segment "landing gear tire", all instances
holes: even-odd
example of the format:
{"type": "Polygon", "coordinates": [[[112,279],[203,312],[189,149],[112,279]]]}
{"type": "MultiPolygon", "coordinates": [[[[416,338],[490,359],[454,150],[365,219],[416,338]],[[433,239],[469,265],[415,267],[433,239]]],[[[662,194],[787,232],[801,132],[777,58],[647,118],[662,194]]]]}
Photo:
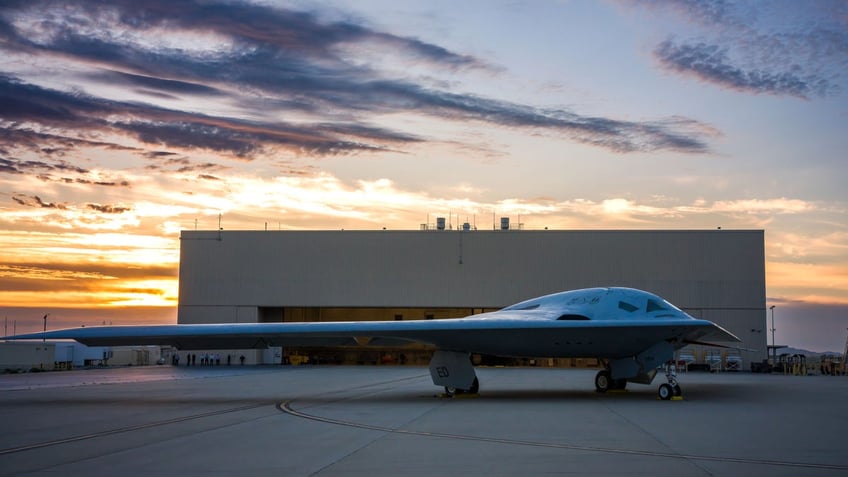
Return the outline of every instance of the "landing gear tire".
{"type": "Polygon", "coordinates": [[[600,370],[596,375],[595,380],[596,392],[604,393],[613,388],[614,383],[612,379],[608,370],[600,370]]]}
{"type": "Polygon", "coordinates": [[[672,389],[674,396],[682,396],[682,391],[679,385],[676,384],[672,386],[672,389]]]}
{"type": "Polygon", "coordinates": [[[453,386],[446,386],[444,387],[446,395],[451,397],[455,395],[466,394],[479,394],[479,380],[475,377],[470,388],[466,389],[457,388],[453,386]]]}
{"type": "Polygon", "coordinates": [[[611,389],[618,390],[624,390],[626,387],[627,383],[626,379],[615,379],[617,380],[613,380],[613,384],[611,388],[611,389]]]}
{"type": "Polygon", "coordinates": [[[662,400],[670,400],[674,394],[674,391],[671,385],[664,383],[659,386],[658,391],[658,397],[662,400]]]}

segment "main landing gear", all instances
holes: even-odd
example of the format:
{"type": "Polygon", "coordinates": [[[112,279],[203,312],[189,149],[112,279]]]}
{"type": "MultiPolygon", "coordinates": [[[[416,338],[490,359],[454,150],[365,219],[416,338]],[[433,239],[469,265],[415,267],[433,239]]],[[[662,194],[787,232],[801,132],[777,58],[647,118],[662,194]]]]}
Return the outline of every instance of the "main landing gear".
{"type": "Polygon", "coordinates": [[[471,386],[469,389],[463,389],[457,388],[453,386],[445,386],[445,396],[449,397],[453,397],[454,395],[467,394],[471,394],[475,395],[479,393],[479,380],[475,377],[471,386]]]}
{"type": "MultiPolygon", "coordinates": [[[[676,367],[671,363],[665,363],[664,368],[667,382],[660,385],[658,389],[658,397],[663,400],[681,399],[682,392],[676,377],[676,367]]],[[[612,390],[621,390],[625,389],[627,383],[627,379],[612,379],[610,369],[603,369],[598,372],[595,377],[595,382],[596,392],[603,393],[612,390]]],[[[642,384],[649,384],[654,375],[652,374],[643,381],[638,377],[633,380],[642,384]]]]}
{"type": "Polygon", "coordinates": [[[596,392],[604,393],[610,390],[621,390],[625,389],[627,383],[626,379],[612,379],[609,369],[600,370],[596,375],[595,380],[596,392]]]}
{"type": "Polygon", "coordinates": [[[469,394],[476,395],[479,391],[479,383],[471,361],[469,353],[437,350],[434,354],[429,365],[429,371],[435,385],[444,387],[446,397],[462,394],[469,394]]]}
{"type": "Polygon", "coordinates": [[[660,385],[658,389],[658,397],[662,400],[670,400],[674,398],[682,398],[682,392],[676,377],[676,366],[670,362],[664,363],[664,369],[666,376],[668,382],[660,385]]]}

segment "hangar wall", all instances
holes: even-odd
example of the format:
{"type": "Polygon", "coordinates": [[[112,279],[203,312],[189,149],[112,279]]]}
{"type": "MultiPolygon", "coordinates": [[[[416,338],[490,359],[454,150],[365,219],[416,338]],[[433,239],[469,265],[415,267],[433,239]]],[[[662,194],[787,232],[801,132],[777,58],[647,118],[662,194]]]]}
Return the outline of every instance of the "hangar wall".
{"type": "Polygon", "coordinates": [[[764,234],[762,230],[734,230],[434,231],[182,231],[181,240],[180,289],[178,319],[179,323],[252,322],[268,320],[261,315],[269,310],[299,307],[356,308],[452,308],[473,310],[499,308],[532,297],[564,290],[597,286],[627,286],[655,292],[697,317],[713,320],[743,339],[743,346],[759,351],[743,353],[745,364],[766,358],[764,234]]]}

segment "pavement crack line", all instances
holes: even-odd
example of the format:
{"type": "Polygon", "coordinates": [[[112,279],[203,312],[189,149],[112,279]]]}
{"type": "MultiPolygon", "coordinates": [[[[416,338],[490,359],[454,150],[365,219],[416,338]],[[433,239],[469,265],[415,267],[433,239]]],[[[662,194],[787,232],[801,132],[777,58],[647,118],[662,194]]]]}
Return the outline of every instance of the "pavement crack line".
{"type": "MultiPolygon", "coordinates": [[[[381,428],[374,426],[372,430],[376,430],[381,433],[377,436],[353,450],[331,462],[310,474],[312,476],[319,475],[324,471],[334,466],[348,458],[355,455],[365,449],[388,436],[397,433],[397,429],[393,430],[390,428],[381,428]]],[[[364,396],[379,394],[385,392],[384,388],[344,399],[333,401],[335,403],[347,401],[360,398],[364,396]]],[[[407,426],[418,419],[431,413],[435,408],[430,408],[416,416],[407,420],[402,426],[407,426]]],[[[294,417],[303,417],[296,414],[293,414],[282,407],[292,401],[276,404],[277,409],[294,417]]],[[[376,385],[368,385],[356,389],[369,388],[373,387],[376,385]]],[[[411,378],[406,378],[397,381],[403,381],[411,378]]]]}
{"type": "Polygon", "coordinates": [[[318,422],[394,434],[491,443],[566,450],[571,450],[602,453],[700,461],[757,465],[764,465],[785,467],[841,471],[848,471],[848,465],[828,464],[731,457],[685,454],[628,449],[620,449],[562,443],[555,443],[497,438],[446,433],[418,431],[393,428],[341,420],[301,412],[292,407],[293,401],[278,402],[276,406],[279,411],[293,416],[318,422]]]}
{"type": "Polygon", "coordinates": [[[146,423],[129,426],[59,439],[4,449],[0,449],[0,456],[58,445],[92,439],[117,434],[188,421],[230,413],[248,410],[268,405],[270,403],[264,402],[232,408],[179,417],[165,420],[146,423]]]}
{"type": "MultiPolygon", "coordinates": [[[[648,429],[638,424],[626,416],[614,409],[608,404],[608,403],[604,406],[609,412],[639,431],[652,440],[659,446],[668,450],[668,453],[675,453],[673,447],[670,446],[663,441],[648,429]]],[[[714,475],[714,473],[698,462],[693,460],[687,461],[693,466],[707,475],[714,475]]]]}
{"type": "Polygon", "coordinates": [[[408,376],[366,384],[350,388],[344,388],[323,393],[326,396],[340,395],[340,397],[314,404],[310,404],[304,405],[304,408],[309,408],[313,406],[350,401],[366,396],[372,396],[386,391],[387,390],[384,386],[410,381],[420,380],[430,375],[421,374],[423,375],[408,376]],[[351,391],[356,391],[359,393],[354,395],[347,394],[351,391]]]}

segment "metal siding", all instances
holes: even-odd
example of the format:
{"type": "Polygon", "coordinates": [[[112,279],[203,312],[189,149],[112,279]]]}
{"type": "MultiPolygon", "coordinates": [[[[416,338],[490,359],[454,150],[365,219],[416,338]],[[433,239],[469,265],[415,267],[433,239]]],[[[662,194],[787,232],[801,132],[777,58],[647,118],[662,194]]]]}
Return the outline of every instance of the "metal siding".
{"type": "Polygon", "coordinates": [[[180,277],[180,303],[184,305],[319,306],[503,306],[534,295],[580,287],[617,285],[644,288],[693,306],[717,305],[764,306],[764,265],[762,231],[610,231],[384,232],[238,232],[223,232],[221,240],[197,240],[218,232],[183,232],[180,277]]]}

